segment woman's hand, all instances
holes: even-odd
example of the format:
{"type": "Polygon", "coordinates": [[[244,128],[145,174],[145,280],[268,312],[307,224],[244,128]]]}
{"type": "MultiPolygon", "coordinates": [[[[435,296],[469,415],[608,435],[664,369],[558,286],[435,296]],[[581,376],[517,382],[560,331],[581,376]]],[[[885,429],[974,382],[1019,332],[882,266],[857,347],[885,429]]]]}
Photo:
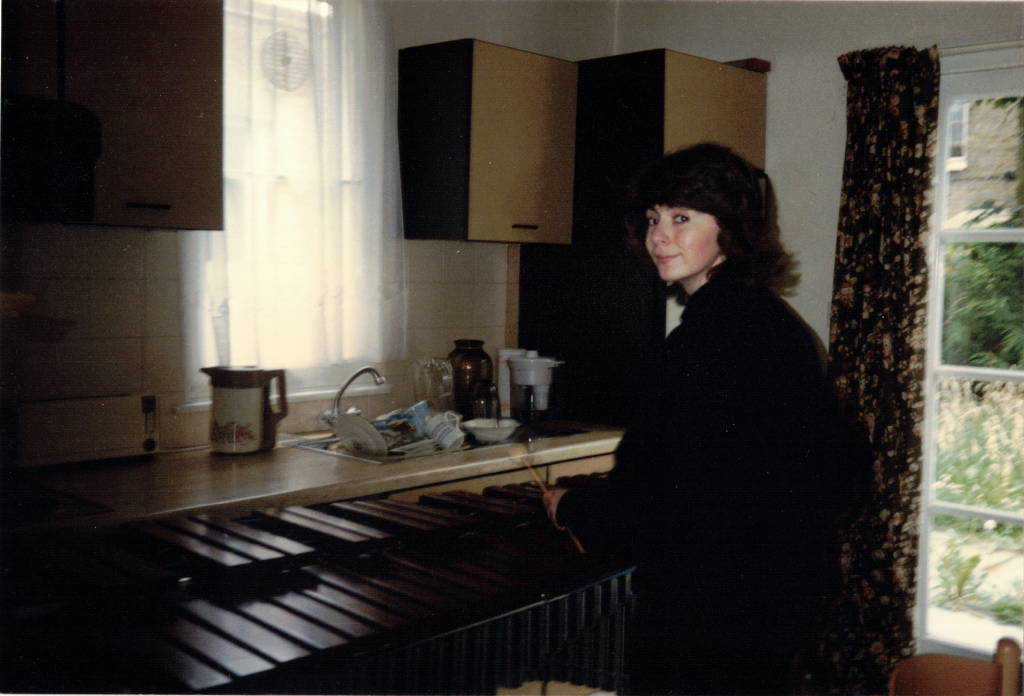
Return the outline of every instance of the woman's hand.
{"type": "Polygon", "coordinates": [[[563,525],[560,525],[557,521],[557,508],[560,500],[568,489],[567,488],[550,488],[543,493],[543,500],[547,515],[550,520],[555,527],[560,530],[564,530],[567,528],[563,525]]]}

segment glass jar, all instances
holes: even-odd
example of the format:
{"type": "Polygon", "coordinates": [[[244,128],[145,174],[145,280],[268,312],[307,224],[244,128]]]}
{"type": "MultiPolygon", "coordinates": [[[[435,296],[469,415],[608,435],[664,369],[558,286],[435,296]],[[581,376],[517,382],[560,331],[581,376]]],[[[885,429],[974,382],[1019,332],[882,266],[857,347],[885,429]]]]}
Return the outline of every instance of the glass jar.
{"type": "Polygon", "coordinates": [[[473,398],[475,386],[479,383],[491,384],[493,380],[493,367],[492,360],[483,348],[484,341],[471,339],[458,339],[454,341],[456,347],[447,357],[452,366],[453,376],[453,392],[455,409],[467,419],[473,418],[473,398]]]}

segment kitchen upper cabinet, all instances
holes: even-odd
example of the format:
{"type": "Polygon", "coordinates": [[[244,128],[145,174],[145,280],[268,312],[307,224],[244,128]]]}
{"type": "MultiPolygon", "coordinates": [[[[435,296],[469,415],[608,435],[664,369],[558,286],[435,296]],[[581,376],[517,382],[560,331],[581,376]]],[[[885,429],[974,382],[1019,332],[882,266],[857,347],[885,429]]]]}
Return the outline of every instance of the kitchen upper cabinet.
{"type": "Polygon", "coordinates": [[[14,42],[3,51],[15,64],[5,77],[4,91],[61,103],[61,84],[66,102],[84,107],[100,120],[100,152],[93,171],[95,202],[91,219],[58,220],[108,225],[193,229],[222,229],[222,102],[223,6],[219,0],[32,0],[5,1],[4,41],[14,42]],[[63,71],[58,48],[63,33],[63,71]],[[58,11],[64,7],[63,27],[58,11]]]}
{"type": "Polygon", "coordinates": [[[471,39],[402,49],[399,53],[399,133],[405,238],[519,242],[571,243],[577,65],[573,63],[471,39]]]}
{"type": "Polygon", "coordinates": [[[716,142],[727,146],[762,171],[765,167],[767,74],[749,70],[686,54],[666,50],[661,52],[664,62],[664,110],[663,149],[665,153],[701,142],[716,142]]]}
{"type": "Polygon", "coordinates": [[[650,371],[663,343],[666,327],[665,289],[641,245],[629,245],[623,223],[627,186],[639,166],[664,154],[692,144],[711,141],[727,145],[758,168],[765,168],[766,74],[662,49],[579,62],[573,244],[569,247],[522,245],[520,261],[519,343],[565,361],[560,373],[561,413],[566,418],[613,425],[628,425],[637,398],[648,392],[658,376],[650,371]]]}
{"type": "Polygon", "coordinates": [[[703,142],[715,142],[728,146],[761,170],[765,165],[766,102],[767,74],[668,50],[660,49],[579,62],[574,225],[574,243],[603,246],[620,243],[624,236],[623,206],[629,181],[641,165],[677,149],[703,142]]]}

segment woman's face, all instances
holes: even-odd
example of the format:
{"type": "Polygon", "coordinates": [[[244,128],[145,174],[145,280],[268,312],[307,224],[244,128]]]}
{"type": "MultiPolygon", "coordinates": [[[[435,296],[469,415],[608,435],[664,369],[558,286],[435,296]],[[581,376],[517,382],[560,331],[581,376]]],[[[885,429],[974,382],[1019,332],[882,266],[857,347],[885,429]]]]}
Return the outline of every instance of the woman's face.
{"type": "Polygon", "coordinates": [[[674,207],[658,205],[647,211],[647,225],[646,247],[657,268],[660,278],[665,281],[679,283],[689,296],[707,282],[709,270],[724,261],[725,257],[718,245],[719,227],[716,218],[712,215],[684,207],[674,207]]]}

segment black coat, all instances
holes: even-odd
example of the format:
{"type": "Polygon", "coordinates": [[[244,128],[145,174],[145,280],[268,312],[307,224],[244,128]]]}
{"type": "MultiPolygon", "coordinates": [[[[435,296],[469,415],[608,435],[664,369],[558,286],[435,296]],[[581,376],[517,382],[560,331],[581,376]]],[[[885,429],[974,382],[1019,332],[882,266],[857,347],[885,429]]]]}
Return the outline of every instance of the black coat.
{"type": "Polygon", "coordinates": [[[638,564],[635,583],[640,594],[631,667],[640,692],[775,692],[786,678],[784,662],[812,640],[815,618],[835,587],[837,558],[834,531],[862,493],[870,465],[866,442],[847,423],[825,378],[813,336],[793,311],[770,291],[714,278],[688,299],[681,325],[668,336],[663,361],[650,377],[651,392],[618,446],[615,467],[603,485],[569,490],[559,503],[558,516],[592,550],[627,556],[638,564]],[[731,657],[716,668],[716,655],[724,652],[731,657]],[[749,675],[735,665],[750,665],[749,675]]]}

